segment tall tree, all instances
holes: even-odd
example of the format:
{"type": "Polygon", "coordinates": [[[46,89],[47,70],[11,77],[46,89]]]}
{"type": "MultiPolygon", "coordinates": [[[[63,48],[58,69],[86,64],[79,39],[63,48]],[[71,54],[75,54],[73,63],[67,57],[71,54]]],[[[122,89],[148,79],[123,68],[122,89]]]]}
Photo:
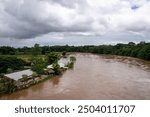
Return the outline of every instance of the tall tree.
{"type": "Polygon", "coordinates": [[[31,65],[31,69],[37,73],[39,74],[43,74],[44,72],[44,68],[46,68],[46,62],[43,58],[39,57],[34,57],[36,58],[33,58],[31,65]]]}
{"type": "Polygon", "coordinates": [[[33,48],[32,49],[32,54],[35,55],[40,55],[41,53],[41,49],[39,44],[35,44],[33,48]]]}
{"type": "Polygon", "coordinates": [[[49,53],[47,57],[49,58],[47,58],[48,60],[49,65],[50,64],[57,63],[59,59],[59,55],[56,53],[53,52],[49,53]]]}

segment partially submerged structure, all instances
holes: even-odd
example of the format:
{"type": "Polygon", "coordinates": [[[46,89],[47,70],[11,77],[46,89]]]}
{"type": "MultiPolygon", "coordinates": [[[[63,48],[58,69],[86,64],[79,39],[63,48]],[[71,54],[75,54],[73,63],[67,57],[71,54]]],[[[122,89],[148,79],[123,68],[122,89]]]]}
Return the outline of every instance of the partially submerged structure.
{"type": "Polygon", "coordinates": [[[44,71],[46,75],[51,75],[49,74],[54,75],[55,73],[55,71],[50,68],[46,68],[48,69],[44,69],[44,71]]]}
{"type": "Polygon", "coordinates": [[[33,81],[32,77],[33,71],[29,69],[25,70],[24,70],[12,73],[8,74],[5,74],[4,77],[7,78],[8,78],[14,81],[15,86],[19,87],[17,88],[22,88],[23,87],[27,84],[29,84],[33,83],[33,81]],[[27,80],[23,79],[23,75],[26,75],[27,77],[27,79],[25,79],[27,80]]]}
{"type": "Polygon", "coordinates": [[[16,81],[17,81],[22,78],[23,75],[27,75],[28,77],[32,76],[33,72],[32,70],[28,69],[26,70],[24,70],[12,73],[8,74],[5,74],[5,77],[12,79],[16,81]]]}
{"type": "MultiPolygon", "coordinates": [[[[63,58],[58,61],[58,66],[59,64],[60,68],[64,70],[65,68],[65,70],[69,68],[65,66],[67,66],[67,64],[71,61],[67,60],[69,59],[63,58]]],[[[53,65],[51,65],[53,64],[49,65],[48,64],[47,69],[53,69],[53,65]]]]}

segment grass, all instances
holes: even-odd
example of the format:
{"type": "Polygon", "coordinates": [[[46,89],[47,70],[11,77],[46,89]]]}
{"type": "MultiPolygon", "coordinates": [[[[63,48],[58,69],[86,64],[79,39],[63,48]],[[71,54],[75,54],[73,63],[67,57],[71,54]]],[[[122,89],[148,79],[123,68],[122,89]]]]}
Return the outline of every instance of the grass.
{"type": "MultiPolygon", "coordinates": [[[[9,57],[16,57],[23,60],[27,62],[30,62],[33,57],[36,57],[32,55],[0,55],[0,56],[9,57]]],[[[40,57],[45,58],[47,56],[43,55],[37,55],[37,57],[40,57]]]]}
{"type": "MultiPolygon", "coordinates": [[[[32,59],[32,57],[36,57],[35,56],[30,54],[31,55],[0,55],[1,56],[12,57],[16,57],[22,59],[26,61],[28,61],[32,59]]],[[[37,55],[37,57],[41,57],[45,58],[47,56],[45,55],[37,55]]],[[[67,52],[67,55],[74,54],[76,53],[74,52],[67,52]]],[[[63,53],[61,52],[55,52],[60,55],[63,53]]]]}

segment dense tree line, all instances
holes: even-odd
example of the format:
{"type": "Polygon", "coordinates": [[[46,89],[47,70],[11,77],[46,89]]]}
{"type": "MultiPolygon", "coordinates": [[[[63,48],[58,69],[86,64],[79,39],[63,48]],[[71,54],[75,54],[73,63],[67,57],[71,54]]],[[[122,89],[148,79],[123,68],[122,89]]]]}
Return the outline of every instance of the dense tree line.
{"type": "Polygon", "coordinates": [[[1,56],[0,57],[0,73],[9,73],[15,70],[19,70],[24,68],[24,67],[27,63],[21,59],[19,59],[15,57],[1,56]]]}
{"type": "Polygon", "coordinates": [[[19,48],[5,47],[0,47],[0,54],[2,55],[6,55],[6,54],[10,55],[27,54],[37,55],[41,54],[45,55],[49,53],[50,52],[83,52],[87,52],[101,54],[110,54],[114,55],[129,56],[143,59],[148,60],[150,60],[150,43],[142,42],[136,44],[132,42],[127,43],[129,44],[123,44],[109,45],[102,45],[96,46],[92,45],[86,46],[67,46],[69,45],[61,46],[46,46],[40,47],[39,44],[35,44],[35,46],[30,48],[28,47],[19,48]]]}

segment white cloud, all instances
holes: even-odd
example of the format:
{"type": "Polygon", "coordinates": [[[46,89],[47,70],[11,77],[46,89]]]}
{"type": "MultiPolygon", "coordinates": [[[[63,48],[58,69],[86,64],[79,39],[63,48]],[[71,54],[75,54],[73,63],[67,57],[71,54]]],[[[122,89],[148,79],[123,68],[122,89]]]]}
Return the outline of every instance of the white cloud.
{"type": "Polygon", "coordinates": [[[0,38],[11,38],[18,39],[35,38],[44,35],[49,34],[53,38],[52,33],[57,33],[55,37],[62,40],[62,35],[64,34],[69,36],[71,33],[75,36],[81,35],[84,36],[88,35],[88,36],[92,35],[98,36],[107,35],[107,33],[119,32],[121,33],[123,32],[131,34],[147,35],[150,30],[150,4],[149,0],[107,0],[109,1],[103,0],[0,0],[0,38]]]}

